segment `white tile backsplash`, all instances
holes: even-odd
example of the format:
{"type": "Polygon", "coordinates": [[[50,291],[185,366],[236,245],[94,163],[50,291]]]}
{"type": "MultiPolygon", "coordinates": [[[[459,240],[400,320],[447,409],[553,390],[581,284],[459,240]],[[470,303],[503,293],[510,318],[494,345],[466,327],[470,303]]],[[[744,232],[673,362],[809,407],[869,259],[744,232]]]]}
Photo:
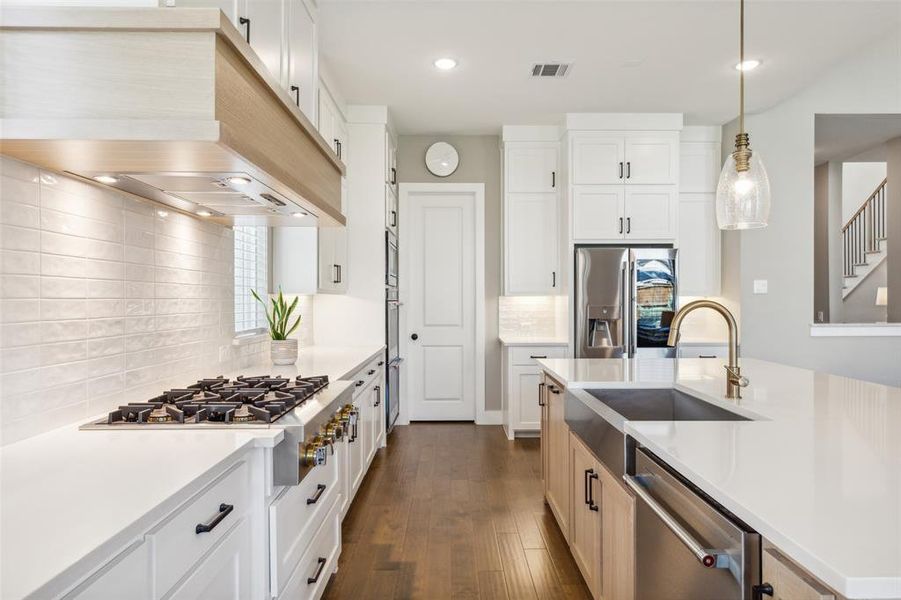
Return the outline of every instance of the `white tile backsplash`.
{"type": "MultiPolygon", "coordinates": [[[[7,444],[106,411],[123,402],[141,400],[164,389],[259,362],[269,353],[266,339],[234,346],[233,230],[171,211],[166,219],[158,216],[154,205],[56,173],[43,172],[30,165],[0,157],[0,443],[7,444]]],[[[305,320],[296,335],[303,345],[312,345],[312,297],[302,297],[298,307],[305,320]]]]}
{"type": "Polygon", "coordinates": [[[499,301],[499,335],[508,336],[554,338],[566,338],[565,323],[566,297],[560,296],[500,296],[499,301]]]}

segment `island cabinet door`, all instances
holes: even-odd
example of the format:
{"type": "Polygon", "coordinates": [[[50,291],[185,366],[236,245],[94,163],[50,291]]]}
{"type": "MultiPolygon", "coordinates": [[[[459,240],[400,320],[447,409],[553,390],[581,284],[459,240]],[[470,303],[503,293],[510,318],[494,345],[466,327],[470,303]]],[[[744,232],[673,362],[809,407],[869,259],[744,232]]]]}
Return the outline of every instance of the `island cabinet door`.
{"type": "Polygon", "coordinates": [[[602,595],[604,599],[619,600],[632,600],[635,596],[635,514],[636,508],[635,499],[619,480],[604,467],[600,467],[601,507],[602,505],[601,542],[602,595]]]}
{"type": "Polygon", "coordinates": [[[548,450],[547,487],[546,499],[557,520],[564,537],[568,540],[570,535],[570,493],[569,444],[569,429],[564,419],[564,388],[552,379],[546,379],[548,420],[547,431],[548,450]]]}
{"type": "Polygon", "coordinates": [[[836,596],[816,580],[796,566],[779,552],[772,548],[766,548],[762,556],[762,563],[763,581],[773,586],[773,600],[835,600],[836,596]]]}
{"type": "Polygon", "coordinates": [[[594,456],[575,433],[570,433],[571,505],[571,527],[570,550],[594,599],[599,600],[602,596],[602,546],[602,493],[600,481],[600,465],[594,456]]]}

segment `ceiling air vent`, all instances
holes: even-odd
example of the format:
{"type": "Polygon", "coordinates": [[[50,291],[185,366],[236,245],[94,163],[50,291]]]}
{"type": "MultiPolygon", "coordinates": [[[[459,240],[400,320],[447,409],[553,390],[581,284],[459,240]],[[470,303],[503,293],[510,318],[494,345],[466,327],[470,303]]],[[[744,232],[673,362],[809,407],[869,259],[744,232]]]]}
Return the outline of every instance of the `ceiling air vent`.
{"type": "Polygon", "coordinates": [[[554,77],[558,78],[565,77],[571,68],[571,63],[557,63],[539,63],[533,65],[531,73],[532,77],[538,77],[542,78],[547,77],[554,77]]]}

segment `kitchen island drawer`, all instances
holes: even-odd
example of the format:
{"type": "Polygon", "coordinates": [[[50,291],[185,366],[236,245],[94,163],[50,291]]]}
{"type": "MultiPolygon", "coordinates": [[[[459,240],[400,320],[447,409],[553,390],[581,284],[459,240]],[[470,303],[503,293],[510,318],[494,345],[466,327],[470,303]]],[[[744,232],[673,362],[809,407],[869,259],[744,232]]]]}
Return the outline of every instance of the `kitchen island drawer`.
{"type": "Polygon", "coordinates": [[[353,395],[355,399],[366,389],[368,385],[378,377],[384,366],[384,360],[381,356],[369,362],[365,367],[355,373],[353,377],[355,387],[353,395]]]}
{"type": "Polygon", "coordinates": [[[307,552],[303,556],[278,598],[286,600],[294,600],[302,598],[306,600],[316,600],[321,598],[331,575],[335,570],[341,547],[339,510],[336,504],[328,513],[316,534],[307,552]]]}
{"type": "Polygon", "coordinates": [[[155,596],[160,597],[170,590],[193,566],[204,555],[224,536],[248,509],[250,501],[250,467],[242,460],[231,467],[197,495],[188,501],[170,517],[151,531],[146,538],[151,540],[154,569],[153,575],[155,596]]]}
{"type": "Polygon", "coordinates": [[[546,358],[550,359],[557,358],[565,358],[567,354],[567,346],[526,346],[524,347],[511,347],[509,350],[510,361],[513,366],[537,366],[537,360],[546,358]]]}
{"type": "Polygon", "coordinates": [[[281,496],[274,501],[270,507],[270,573],[272,589],[277,593],[282,591],[297,564],[310,546],[311,541],[326,515],[338,501],[338,458],[343,456],[329,454],[325,465],[314,467],[297,486],[287,487],[281,496]]]}

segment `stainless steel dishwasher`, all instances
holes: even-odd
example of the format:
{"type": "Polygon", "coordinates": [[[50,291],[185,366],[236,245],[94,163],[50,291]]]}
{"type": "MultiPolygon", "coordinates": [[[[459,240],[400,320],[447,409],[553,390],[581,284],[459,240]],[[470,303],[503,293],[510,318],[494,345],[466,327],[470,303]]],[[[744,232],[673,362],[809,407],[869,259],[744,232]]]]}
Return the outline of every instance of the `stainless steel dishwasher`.
{"type": "Polygon", "coordinates": [[[651,453],[627,437],[627,459],[625,481],[636,495],[636,600],[754,600],[760,593],[755,589],[760,583],[760,536],[677,474],[651,453]]]}

